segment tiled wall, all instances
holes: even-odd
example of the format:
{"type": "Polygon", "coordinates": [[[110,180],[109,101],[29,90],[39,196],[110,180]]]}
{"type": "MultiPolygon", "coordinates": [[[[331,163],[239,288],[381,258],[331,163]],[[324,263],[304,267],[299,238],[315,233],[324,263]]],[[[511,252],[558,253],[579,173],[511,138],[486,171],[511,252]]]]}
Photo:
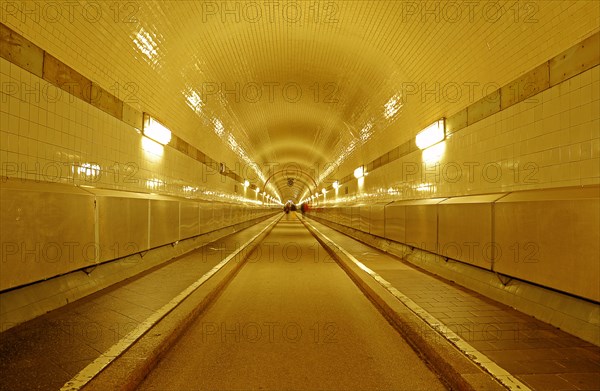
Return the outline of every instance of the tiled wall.
{"type": "MultiPolygon", "coordinates": [[[[598,96],[584,97],[598,90],[597,68],[461,130],[447,140],[439,176],[435,176],[436,169],[423,170],[420,151],[416,151],[370,173],[359,193],[360,197],[416,198],[590,183],[598,182],[598,96]],[[568,124],[564,112],[552,119],[552,104],[546,110],[544,98],[548,94],[564,99],[563,94],[569,95],[568,124]],[[590,83],[582,78],[593,78],[596,86],[590,83]],[[587,122],[575,125],[581,118],[587,122]],[[589,112],[592,122],[585,120],[589,112]]],[[[103,112],[60,91],[61,101],[55,104],[48,95],[58,91],[44,81],[2,60],[2,137],[0,174],[52,180],[59,174],[62,179],[82,183],[87,180],[77,171],[86,172],[86,168],[72,170],[71,166],[84,163],[99,164],[102,170],[99,178],[92,179],[104,187],[137,190],[155,190],[151,184],[166,182],[166,193],[183,194],[185,189],[206,188],[217,192],[232,193],[237,185],[232,180],[216,175],[202,176],[210,169],[168,147],[161,161],[147,156],[139,147],[141,138],[132,127],[110,117],[103,112]],[[46,115],[46,123],[41,125],[40,109],[55,115],[46,115]],[[130,173],[135,173],[137,181],[129,181],[130,173]],[[119,172],[115,173],[115,162],[119,164],[119,172]],[[29,108],[27,102],[36,101],[29,108]]],[[[130,42],[125,47],[120,40],[111,41],[100,28],[108,23],[119,38],[130,37],[139,28],[123,21],[112,23],[110,5],[102,9],[107,19],[98,24],[77,17],[72,23],[65,17],[56,22],[39,16],[40,2],[29,16],[4,14],[1,21],[106,89],[115,92],[119,97],[139,111],[149,111],[169,118],[176,127],[176,134],[182,135],[195,147],[235,166],[236,160],[225,144],[189,110],[181,96],[180,76],[172,71],[190,65],[185,60],[168,69],[161,69],[159,64],[149,64],[130,42]],[[131,101],[125,88],[130,82],[139,89],[135,101],[131,101]]],[[[475,80],[483,83],[491,80],[501,84],[510,80],[597,30],[597,18],[589,18],[591,2],[557,2],[550,6],[539,7],[541,29],[533,29],[538,24],[523,24],[523,31],[535,33],[536,39],[520,42],[518,29],[507,29],[505,40],[491,43],[495,48],[491,55],[504,48],[503,42],[514,42],[520,49],[502,59],[503,68],[497,73],[488,71],[480,62],[489,49],[486,34],[477,35],[476,46],[486,49],[471,58],[466,56],[459,61],[466,66],[449,67],[456,73],[449,79],[458,81],[475,80]],[[559,20],[577,20],[568,32],[561,33],[559,20]]],[[[416,123],[446,111],[450,114],[464,107],[465,101],[453,104],[428,100],[426,105],[418,106],[402,131],[394,131],[396,125],[380,133],[392,137],[392,141],[380,140],[363,149],[367,161],[416,132],[416,123]]],[[[162,18],[156,3],[140,3],[139,20],[154,20],[160,34],[171,35],[171,42],[178,42],[168,19],[162,18]]],[[[338,172],[346,174],[352,172],[362,152],[356,153],[338,172]]],[[[346,185],[350,196],[358,192],[356,180],[352,179],[339,191],[343,196],[346,185]]],[[[419,69],[414,72],[440,76],[432,69],[419,69]]],[[[459,53],[466,40],[458,40],[453,53],[459,53]]],[[[436,46],[426,38],[431,47],[413,54],[424,55],[436,46]]],[[[501,29],[503,25],[482,23],[488,29],[501,29]]],[[[416,21],[403,27],[414,29],[416,21]]],[[[238,184],[238,194],[243,195],[243,188],[238,184]]],[[[252,191],[248,191],[249,198],[256,198],[252,191]]],[[[559,110],[567,110],[561,101],[559,110]]]]}
{"type": "MultiPolygon", "coordinates": [[[[178,135],[190,140],[201,123],[195,113],[188,108],[181,93],[183,81],[179,75],[167,74],[158,64],[151,61],[131,42],[139,31],[155,32],[147,25],[162,22],[161,15],[150,2],[108,2],[98,1],[68,3],[52,1],[8,2],[2,9],[1,22],[89,79],[139,111],[149,112],[161,119],[178,135]]],[[[208,151],[222,143],[217,136],[207,132],[201,137],[203,150],[208,151]]],[[[231,165],[234,154],[229,151],[223,151],[221,159],[231,165]]],[[[157,35],[171,33],[174,26],[164,26],[157,35]]],[[[187,60],[181,58],[183,67],[187,60]]],[[[159,57],[165,54],[159,50],[159,57]]]]}
{"type": "MultiPolygon", "coordinates": [[[[203,82],[282,81],[270,72],[264,77],[254,69],[271,69],[263,63],[279,59],[282,73],[296,69],[305,59],[286,54],[290,52],[287,39],[275,39],[284,36],[297,42],[325,42],[319,51],[298,51],[304,57],[317,56],[320,63],[304,76],[313,81],[331,82],[341,85],[340,107],[334,106],[333,113],[341,113],[339,120],[323,126],[335,137],[320,137],[328,151],[337,151],[348,146],[350,136],[337,125],[347,121],[356,135],[363,127],[345,113],[357,113],[359,108],[345,104],[365,92],[363,103],[373,96],[373,106],[356,118],[365,119],[377,112],[405,81],[423,82],[427,85],[470,82],[503,84],[579,41],[598,28],[597,7],[591,1],[501,1],[497,3],[510,10],[497,21],[480,17],[485,2],[475,4],[478,12],[474,21],[463,18],[462,23],[424,23],[419,14],[409,17],[401,13],[407,4],[422,5],[423,9],[439,8],[444,2],[386,2],[358,1],[332,2],[339,11],[339,23],[327,25],[307,23],[222,23],[220,18],[203,19],[201,2],[172,2],[167,6],[158,1],[128,2],[90,2],[101,6],[102,20],[96,21],[81,14],[82,7],[78,6],[72,20],[64,13],[61,18],[44,17],[44,10],[51,11],[45,1],[13,2],[17,10],[3,13],[1,22],[108,90],[117,91],[117,95],[138,110],[147,111],[165,119],[178,135],[206,153],[219,150],[219,159],[233,165],[239,159],[214,132],[209,121],[204,122],[186,104],[184,92],[203,82]],[[138,34],[151,34],[156,44],[156,58],[150,60],[132,43],[138,34]],[[134,97],[126,86],[135,86],[134,97]],[[352,61],[352,67],[342,61],[346,58],[352,61]],[[128,16],[133,16],[137,21],[131,24],[128,16]],[[443,37],[451,37],[449,46],[443,37]],[[346,43],[349,50],[341,50],[346,43]]],[[[375,132],[373,139],[347,160],[339,171],[343,175],[351,173],[357,160],[363,157],[368,161],[376,157],[388,147],[400,144],[413,136],[417,129],[445,113],[451,114],[471,103],[466,93],[455,102],[430,97],[424,102],[416,96],[412,106],[393,124],[386,120],[375,132]]],[[[250,127],[247,119],[257,120],[263,107],[248,103],[232,116],[225,105],[215,99],[211,108],[241,145],[268,145],[268,135],[260,126],[250,127]]],[[[323,105],[308,105],[296,110],[306,117],[320,116],[323,105]]],[[[249,148],[251,157],[258,155],[271,163],[275,160],[273,154],[256,155],[249,148]]],[[[479,99],[485,91],[477,87],[473,99],[479,99]]],[[[281,107],[271,105],[268,110],[282,112],[281,107]]],[[[326,156],[332,162],[337,156],[326,156]]]]}
{"type": "MultiPolygon", "coordinates": [[[[338,199],[351,201],[396,199],[401,198],[425,198],[512,191],[528,189],[573,186],[600,183],[600,66],[591,69],[450,135],[444,143],[445,149],[438,162],[423,162],[423,151],[416,150],[371,172],[364,180],[364,184],[360,189],[355,178],[347,182],[338,190],[338,199]],[[348,196],[344,195],[348,185],[348,196]]],[[[334,194],[331,190],[327,198],[329,202],[334,199],[334,194]]]]}
{"type": "MultiPolygon", "coordinates": [[[[142,137],[138,130],[8,61],[0,57],[1,110],[0,137],[0,175],[41,181],[64,182],[115,189],[164,193],[188,196],[200,195],[203,190],[210,190],[216,197],[220,194],[231,195],[237,186],[239,197],[244,195],[244,188],[229,178],[217,174],[215,170],[169,147],[165,147],[161,156],[145,151],[142,145],[142,137]]],[[[256,201],[256,193],[248,189],[247,197],[256,201]]]]}

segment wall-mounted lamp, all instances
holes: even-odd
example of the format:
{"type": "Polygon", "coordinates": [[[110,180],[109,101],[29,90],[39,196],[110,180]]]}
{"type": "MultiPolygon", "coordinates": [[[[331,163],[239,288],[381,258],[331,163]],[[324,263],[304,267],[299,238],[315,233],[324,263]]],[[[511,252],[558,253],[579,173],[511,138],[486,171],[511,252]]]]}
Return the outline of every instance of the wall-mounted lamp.
{"type": "Polygon", "coordinates": [[[171,131],[147,113],[144,113],[143,130],[143,135],[163,145],[168,144],[172,137],[171,131]]]}
{"type": "Polygon", "coordinates": [[[245,180],[243,184],[243,185],[246,189],[250,184],[248,180],[245,180]]]}
{"type": "Polygon", "coordinates": [[[417,147],[421,149],[425,149],[445,139],[445,118],[442,118],[427,127],[421,131],[417,134],[415,139],[417,147]]]}
{"type": "Polygon", "coordinates": [[[155,157],[161,157],[163,154],[164,150],[164,146],[161,144],[155,141],[154,140],[144,136],[143,137],[142,135],[141,140],[142,149],[146,152],[152,155],[155,155],[155,157]]]}
{"type": "Polygon", "coordinates": [[[338,181],[334,181],[332,185],[332,187],[336,190],[338,190],[339,186],[339,182],[338,181]]]}
{"type": "Polygon", "coordinates": [[[354,170],[354,177],[358,179],[364,177],[365,173],[364,170],[364,166],[360,166],[354,170]]]}
{"type": "Polygon", "coordinates": [[[328,191],[324,188],[322,188],[322,193],[325,195],[327,192],[328,191]]]}

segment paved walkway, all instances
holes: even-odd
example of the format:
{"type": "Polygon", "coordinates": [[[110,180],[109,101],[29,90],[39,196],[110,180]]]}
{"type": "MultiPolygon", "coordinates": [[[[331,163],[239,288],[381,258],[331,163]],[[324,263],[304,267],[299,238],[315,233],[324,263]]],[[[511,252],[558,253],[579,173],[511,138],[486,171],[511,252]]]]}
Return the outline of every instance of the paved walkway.
{"type": "Polygon", "coordinates": [[[132,278],[10,329],[0,334],[0,390],[45,390],[58,390],[84,368],[135,328],[157,310],[198,279],[265,227],[274,218],[270,218],[265,221],[220,240],[216,241],[132,278]]]}
{"type": "MultiPolygon", "coordinates": [[[[261,246],[267,259],[251,258],[221,297],[221,310],[205,315],[204,331],[212,337],[245,338],[247,345],[240,351],[229,348],[218,354],[221,339],[214,340],[213,351],[222,367],[235,360],[251,378],[261,371],[252,353],[257,345],[248,340],[256,337],[257,323],[266,337],[277,330],[280,344],[264,344],[257,351],[265,360],[271,357],[272,348],[280,349],[271,365],[290,377],[290,388],[305,384],[293,372],[281,366],[287,356],[299,361],[307,358],[310,371],[303,373],[306,382],[314,372],[334,378],[346,374],[350,379],[363,381],[366,388],[377,388],[377,378],[381,388],[394,381],[394,375],[376,368],[388,359],[408,368],[422,364],[400,345],[405,342],[386,332],[372,341],[371,330],[388,327],[365,298],[308,234],[296,219],[284,220],[278,226],[280,237],[270,236],[261,246]],[[298,325],[303,333],[320,342],[309,348],[292,342],[298,325]],[[288,327],[283,335],[281,329],[259,323],[270,319],[288,327]],[[332,347],[325,343],[332,337],[342,337],[342,343],[332,347]],[[222,315],[234,323],[221,328],[222,315]],[[398,349],[408,356],[404,359],[397,357],[398,349]],[[340,357],[346,369],[333,362],[340,357]],[[278,253],[285,262],[275,262],[278,253]],[[324,355],[325,361],[312,361],[324,355]],[[351,317],[352,313],[362,315],[357,319],[351,317]]],[[[123,282],[0,334],[0,390],[47,390],[58,389],[91,362],[173,297],[209,270],[265,226],[265,222],[172,261],[159,268],[123,282]]],[[[472,345],[534,390],[600,390],[600,348],[471,291],[433,276],[314,221],[310,220],[315,226],[472,345]]],[[[404,386],[424,389],[428,376],[425,370],[419,381],[404,386]]],[[[221,376],[233,376],[240,371],[230,366],[230,372],[220,372],[221,376]]],[[[348,382],[337,388],[351,388],[348,382]]]]}
{"type": "Polygon", "coordinates": [[[358,390],[434,391],[446,389],[435,374],[423,363],[409,345],[385,319],[346,274],[325,252],[316,240],[298,220],[284,218],[275,227],[260,246],[216,300],[187,330],[140,386],[140,390],[358,390]]]}
{"type": "Polygon", "coordinates": [[[310,223],[405,295],[411,299],[470,344],[533,390],[547,391],[556,390],[600,390],[600,348],[500,303],[494,301],[465,288],[416,268],[390,255],[375,249],[311,219],[310,223]]]}

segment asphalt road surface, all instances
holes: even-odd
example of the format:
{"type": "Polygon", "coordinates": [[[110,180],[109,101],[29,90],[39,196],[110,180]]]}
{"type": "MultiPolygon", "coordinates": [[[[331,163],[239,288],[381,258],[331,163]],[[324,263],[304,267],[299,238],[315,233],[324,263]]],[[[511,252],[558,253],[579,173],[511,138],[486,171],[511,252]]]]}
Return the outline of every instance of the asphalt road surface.
{"type": "Polygon", "coordinates": [[[447,389],[439,379],[407,344],[303,226],[299,221],[292,217],[281,220],[218,298],[172,348],[139,388],[143,390],[424,390],[430,391],[447,389]]]}

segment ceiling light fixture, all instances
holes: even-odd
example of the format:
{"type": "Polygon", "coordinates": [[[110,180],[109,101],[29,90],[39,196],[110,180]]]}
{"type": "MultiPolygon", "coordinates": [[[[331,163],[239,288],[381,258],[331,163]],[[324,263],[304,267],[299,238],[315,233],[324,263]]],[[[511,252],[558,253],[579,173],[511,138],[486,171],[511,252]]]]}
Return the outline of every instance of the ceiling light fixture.
{"type": "Polygon", "coordinates": [[[171,139],[172,135],[171,131],[166,127],[147,113],[144,113],[143,130],[143,134],[147,137],[163,145],[168,144],[171,139]]]}
{"type": "Polygon", "coordinates": [[[421,131],[417,134],[415,140],[417,147],[421,149],[425,149],[445,139],[445,118],[442,118],[427,127],[421,131]]]}
{"type": "Polygon", "coordinates": [[[364,177],[365,173],[364,170],[364,166],[360,166],[354,170],[354,177],[358,179],[364,177]]]}

